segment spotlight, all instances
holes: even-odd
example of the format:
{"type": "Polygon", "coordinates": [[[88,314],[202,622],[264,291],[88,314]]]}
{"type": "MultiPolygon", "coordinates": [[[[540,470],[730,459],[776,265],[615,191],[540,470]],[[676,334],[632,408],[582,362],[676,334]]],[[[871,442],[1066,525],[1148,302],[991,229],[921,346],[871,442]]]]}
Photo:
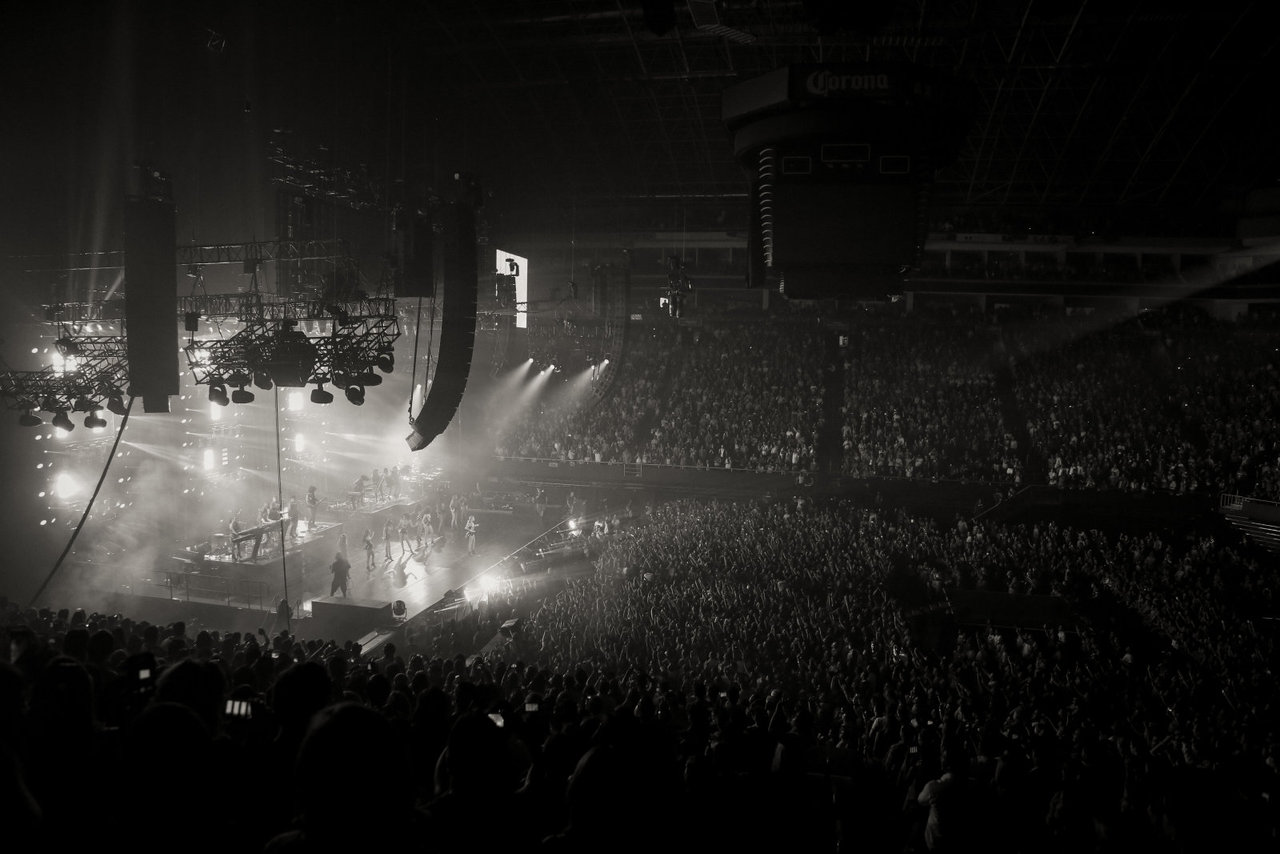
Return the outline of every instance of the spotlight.
{"type": "Polygon", "coordinates": [[[351,377],[345,372],[338,371],[333,373],[331,380],[333,385],[341,390],[345,390],[351,383],[351,377]]]}
{"type": "Polygon", "coordinates": [[[237,404],[248,404],[253,402],[255,398],[254,393],[242,387],[233,391],[230,397],[231,401],[237,404]]]}
{"type": "Polygon", "coordinates": [[[128,411],[121,395],[115,394],[109,397],[106,406],[109,411],[118,416],[124,416],[128,411]]]}
{"type": "Polygon", "coordinates": [[[332,403],[334,399],[333,394],[321,386],[319,386],[311,392],[310,398],[312,403],[324,405],[332,403]]]}
{"type": "Polygon", "coordinates": [[[73,406],[73,411],[80,412],[90,412],[99,407],[97,403],[85,395],[80,395],[75,402],[73,406]]]}
{"type": "Polygon", "coordinates": [[[52,421],[52,425],[67,432],[73,431],[75,426],[71,421],[66,409],[58,409],[52,421]]]}
{"type": "Polygon", "coordinates": [[[256,371],[253,376],[253,382],[260,390],[271,390],[273,387],[273,382],[271,376],[264,371],[256,371]]]}
{"type": "Polygon", "coordinates": [[[394,354],[390,353],[385,353],[378,356],[376,364],[379,370],[388,374],[393,372],[395,363],[394,354]]]}
{"type": "Polygon", "coordinates": [[[49,395],[44,398],[40,407],[43,410],[51,412],[55,412],[59,410],[60,404],[56,397],[49,395]]]}
{"type": "Polygon", "coordinates": [[[219,383],[211,384],[208,395],[210,401],[220,406],[227,406],[230,401],[225,385],[220,382],[219,383]]]}
{"type": "Polygon", "coordinates": [[[95,410],[86,415],[84,422],[85,427],[91,429],[107,427],[107,421],[98,414],[99,410],[95,410]]]}
{"type": "Polygon", "coordinates": [[[79,357],[82,353],[81,348],[75,340],[68,336],[59,339],[55,342],[55,346],[60,354],[65,357],[79,357]]]}
{"type": "Polygon", "coordinates": [[[325,306],[325,311],[334,316],[336,323],[340,326],[344,326],[350,323],[349,313],[339,305],[335,304],[330,304],[325,306]]]}
{"type": "Polygon", "coordinates": [[[358,406],[363,405],[365,398],[365,391],[363,387],[358,385],[349,385],[345,391],[347,399],[351,403],[358,406]]]}
{"type": "Polygon", "coordinates": [[[33,427],[40,426],[45,422],[32,411],[25,411],[20,415],[19,422],[20,425],[26,427],[33,427]]]}
{"type": "Polygon", "coordinates": [[[241,387],[247,386],[251,381],[249,374],[241,370],[234,370],[227,378],[227,383],[232,386],[241,387]]]}

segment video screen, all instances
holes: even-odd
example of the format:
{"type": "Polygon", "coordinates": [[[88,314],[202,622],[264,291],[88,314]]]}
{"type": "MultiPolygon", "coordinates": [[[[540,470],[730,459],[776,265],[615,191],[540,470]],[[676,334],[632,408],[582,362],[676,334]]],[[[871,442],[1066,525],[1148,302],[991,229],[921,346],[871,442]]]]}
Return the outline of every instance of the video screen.
{"type": "Polygon", "coordinates": [[[527,328],[528,286],[528,262],[526,258],[501,250],[496,250],[495,257],[495,274],[501,276],[513,276],[515,281],[515,294],[516,328],[527,328]]]}

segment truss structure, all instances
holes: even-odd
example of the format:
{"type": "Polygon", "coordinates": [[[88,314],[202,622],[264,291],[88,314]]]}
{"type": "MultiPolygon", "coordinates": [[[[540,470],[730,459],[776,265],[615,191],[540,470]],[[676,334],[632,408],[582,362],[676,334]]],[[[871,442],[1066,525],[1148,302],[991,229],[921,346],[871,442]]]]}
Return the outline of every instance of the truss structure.
{"type": "Polygon", "coordinates": [[[294,332],[306,338],[293,338],[306,357],[307,370],[296,378],[307,384],[341,383],[355,377],[370,377],[375,366],[385,365],[401,332],[394,298],[373,298],[334,303],[312,300],[264,300],[258,293],[189,297],[180,303],[185,313],[199,314],[214,319],[232,319],[243,323],[242,328],[229,337],[198,339],[193,336],[183,350],[195,382],[204,385],[247,385],[248,379],[238,384],[231,377],[250,378],[264,388],[272,376],[272,368],[289,359],[284,344],[294,332]]]}
{"type": "Polygon", "coordinates": [[[27,411],[41,410],[52,412],[75,410],[92,411],[85,402],[122,397],[128,384],[128,368],[125,338],[121,336],[97,336],[69,339],[71,346],[59,365],[46,366],[38,371],[0,371],[0,395],[11,409],[27,411]]]}

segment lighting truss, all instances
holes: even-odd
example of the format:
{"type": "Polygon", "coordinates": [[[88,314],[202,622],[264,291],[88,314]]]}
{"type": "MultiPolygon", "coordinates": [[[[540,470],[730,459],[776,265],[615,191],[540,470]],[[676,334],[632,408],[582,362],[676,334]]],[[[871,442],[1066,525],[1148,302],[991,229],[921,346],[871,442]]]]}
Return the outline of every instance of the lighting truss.
{"type": "Polygon", "coordinates": [[[392,352],[400,331],[394,298],[382,297],[336,302],[317,300],[264,300],[259,294],[236,294],[186,298],[181,305],[184,313],[197,313],[210,318],[236,319],[245,326],[227,338],[193,339],[183,349],[196,384],[224,384],[235,374],[251,377],[271,376],[271,366],[280,364],[289,334],[305,336],[308,367],[304,378],[304,385],[332,383],[337,376],[352,379],[372,373],[381,358],[392,352]],[[315,362],[310,364],[310,351],[314,350],[315,362]]]}
{"type": "Polygon", "coordinates": [[[0,394],[10,409],[27,411],[41,409],[52,412],[75,409],[78,401],[86,399],[99,403],[102,398],[124,395],[128,382],[128,368],[125,338],[120,335],[71,338],[76,352],[65,355],[62,365],[46,366],[36,371],[0,371],[0,394]]]}

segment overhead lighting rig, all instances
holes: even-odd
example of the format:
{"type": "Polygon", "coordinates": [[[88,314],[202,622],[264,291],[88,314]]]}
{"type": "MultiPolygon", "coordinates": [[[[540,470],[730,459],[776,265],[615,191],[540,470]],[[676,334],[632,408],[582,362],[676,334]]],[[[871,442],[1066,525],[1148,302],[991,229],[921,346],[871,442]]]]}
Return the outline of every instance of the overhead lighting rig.
{"type": "Polygon", "coordinates": [[[323,387],[329,384],[344,391],[348,400],[357,405],[364,403],[365,388],[383,382],[376,369],[389,374],[394,368],[394,344],[400,333],[394,297],[367,297],[339,302],[306,299],[264,300],[259,294],[191,297],[181,301],[182,314],[239,320],[244,328],[227,338],[197,339],[194,332],[184,350],[195,383],[210,386],[210,400],[221,405],[252,402],[250,384],[267,391],[275,386],[298,388],[315,385],[310,398],[315,403],[330,403],[334,395],[323,387]]]}
{"type": "MultiPolygon", "coordinates": [[[[35,371],[0,370],[0,394],[10,408],[21,412],[19,422],[24,426],[38,426],[43,423],[40,412],[52,413],[54,425],[68,431],[74,428],[69,412],[85,413],[84,425],[90,428],[106,426],[106,421],[99,414],[104,407],[117,415],[125,410],[123,399],[128,381],[127,351],[124,336],[82,336],[65,324],[59,324],[59,337],[56,342],[57,362],[35,371]]],[[[51,314],[47,311],[46,316],[58,317],[56,310],[51,314]]]]}

